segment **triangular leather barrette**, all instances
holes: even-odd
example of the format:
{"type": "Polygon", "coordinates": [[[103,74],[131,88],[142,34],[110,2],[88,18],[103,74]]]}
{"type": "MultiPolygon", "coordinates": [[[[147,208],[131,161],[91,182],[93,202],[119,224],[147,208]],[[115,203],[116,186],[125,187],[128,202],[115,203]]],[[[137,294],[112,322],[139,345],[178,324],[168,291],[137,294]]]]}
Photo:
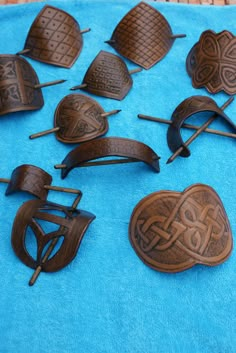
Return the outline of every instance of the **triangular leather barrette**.
{"type": "Polygon", "coordinates": [[[228,218],[223,205],[215,190],[209,186],[201,184],[194,184],[186,189],[182,192],[164,191],[155,192],[147,196],[138,203],[133,212],[130,220],[129,233],[130,241],[135,251],[142,261],[148,266],[158,271],[165,272],[179,272],[190,268],[197,264],[203,264],[209,266],[215,266],[224,262],[230,256],[233,245],[232,235],[228,218]]]}
{"type": "Polygon", "coordinates": [[[44,102],[41,88],[65,82],[65,80],[58,80],[41,84],[39,82],[38,76],[30,64],[25,59],[16,55],[4,54],[0,56],[0,83],[1,87],[0,94],[0,115],[2,115],[13,112],[22,111],[35,110],[39,109],[43,106],[44,102]]]}
{"type": "Polygon", "coordinates": [[[119,110],[113,110],[109,112],[105,112],[98,102],[87,96],[80,94],[70,94],[63,98],[57,106],[54,116],[54,128],[30,135],[31,140],[48,134],[54,132],[58,140],[64,143],[79,143],[91,140],[106,134],[109,128],[107,118],[108,117],[121,111],[119,110]]]}
{"type": "Polygon", "coordinates": [[[141,71],[140,67],[129,71],[124,61],[118,56],[105,51],[100,51],[89,67],[83,79],[82,84],[72,87],[71,90],[81,89],[88,92],[96,95],[114,99],[121,100],[127,95],[133,84],[133,81],[131,77],[131,74],[141,71]]]}
{"type": "Polygon", "coordinates": [[[176,38],[181,38],[186,36],[184,35],[174,35],[169,24],[163,15],[147,3],[141,2],[130,10],[118,24],[113,33],[110,40],[106,41],[108,43],[120,54],[146,69],[150,68],[159,61],[167,54],[176,38]]]}
{"type": "Polygon", "coordinates": [[[199,40],[192,48],[187,56],[186,65],[187,71],[192,80],[193,87],[198,88],[204,87],[211,93],[215,93],[223,91],[230,95],[236,94],[236,78],[235,74],[236,70],[236,40],[234,35],[230,32],[225,30],[219,33],[216,33],[210,29],[202,33],[199,40]]]}
{"type": "Polygon", "coordinates": [[[71,67],[77,59],[82,49],[83,42],[82,33],[88,32],[91,29],[88,29],[81,31],[78,23],[70,14],[53,6],[45,5],[32,24],[25,42],[24,49],[17,54],[22,54],[31,58],[45,63],[67,68],[71,67]]]}

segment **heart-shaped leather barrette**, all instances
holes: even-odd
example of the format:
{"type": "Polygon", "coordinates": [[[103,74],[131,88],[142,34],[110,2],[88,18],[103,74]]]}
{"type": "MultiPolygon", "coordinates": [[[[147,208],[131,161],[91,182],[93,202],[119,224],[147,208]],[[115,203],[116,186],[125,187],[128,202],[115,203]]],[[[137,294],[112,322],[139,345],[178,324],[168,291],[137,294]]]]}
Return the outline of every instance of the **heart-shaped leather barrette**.
{"type": "Polygon", "coordinates": [[[156,270],[164,272],[179,272],[190,268],[197,264],[202,264],[210,266],[215,266],[225,261],[230,255],[233,244],[230,226],[224,207],[218,195],[211,187],[201,184],[194,184],[182,192],[162,191],[153,193],[141,200],[135,208],[132,214],[130,222],[129,233],[130,240],[133,247],[137,254],[146,265],[156,270]]]}

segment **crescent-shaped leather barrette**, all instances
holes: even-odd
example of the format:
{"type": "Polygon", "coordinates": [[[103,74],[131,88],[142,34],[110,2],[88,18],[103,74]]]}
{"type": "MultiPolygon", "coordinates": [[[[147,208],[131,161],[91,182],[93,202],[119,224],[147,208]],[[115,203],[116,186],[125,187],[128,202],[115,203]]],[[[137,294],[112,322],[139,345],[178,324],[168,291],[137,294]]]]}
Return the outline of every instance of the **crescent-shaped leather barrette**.
{"type": "Polygon", "coordinates": [[[87,96],[80,94],[70,94],[63,98],[57,106],[54,116],[54,128],[30,135],[30,139],[36,138],[55,132],[56,138],[63,143],[79,143],[91,140],[106,134],[109,128],[107,118],[109,116],[117,113],[121,110],[113,110],[109,112],[105,112],[98,102],[87,96]]]}
{"type": "Polygon", "coordinates": [[[117,52],[130,60],[146,69],[150,68],[159,61],[167,54],[176,38],[181,38],[186,36],[184,35],[173,35],[170,25],[162,14],[154,8],[148,4],[143,2],[141,2],[130,10],[118,24],[113,33],[110,40],[106,41],[106,43],[110,44],[117,52]]]}
{"type": "Polygon", "coordinates": [[[232,235],[228,218],[223,205],[215,190],[208,186],[201,184],[194,184],[182,192],[165,191],[161,191],[150,194],[139,202],[135,208],[130,219],[129,234],[130,241],[135,251],[142,261],[148,266],[158,271],[165,272],[179,272],[190,268],[197,264],[203,264],[209,266],[214,266],[222,263],[230,256],[233,245],[232,235]]]}
{"type": "Polygon", "coordinates": [[[71,170],[76,167],[83,166],[99,165],[112,164],[136,162],[142,161],[152,167],[154,171],[159,172],[159,161],[160,157],[148,146],[138,141],[125,138],[113,137],[107,138],[100,138],[92,141],[86,142],[82,144],[70,152],[65,158],[61,164],[55,166],[56,169],[62,169],[61,176],[63,180],[71,170]],[[89,162],[90,161],[110,156],[124,157],[124,159],[109,160],[89,162]]]}
{"type": "Polygon", "coordinates": [[[220,91],[223,91],[230,95],[236,94],[236,79],[235,75],[236,69],[236,40],[234,35],[230,32],[225,30],[219,33],[216,33],[210,29],[202,33],[198,42],[193,46],[188,55],[186,61],[186,68],[188,73],[192,80],[193,87],[198,88],[204,87],[211,93],[216,93],[220,91]]]}
{"type": "Polygon", "coordinates": [[[45,5],[32,24],[25,42],[24,49],[16,54],[22,54],[35,60],[49,64],[67,68],[71,67],[77,59],[82,49],[83,42],[82,33],[89,32],[89,29],[81,31],[78,22],[70,15],[64,11],[52,6],[45,5]]]}
{"type": "Polygon", "coordinates": [[[118,56],[105,51],[100,51],[89,67],[83,79],[82,84],[72,87],[71,90],[81,89],[88,92],[96,95],[114,99],[121,100],[127,95],[133,84],[133,81],[131,77],[131,74],[141,71],[141,69],[139,68],[129,71],[124,61],[118,56]]]}

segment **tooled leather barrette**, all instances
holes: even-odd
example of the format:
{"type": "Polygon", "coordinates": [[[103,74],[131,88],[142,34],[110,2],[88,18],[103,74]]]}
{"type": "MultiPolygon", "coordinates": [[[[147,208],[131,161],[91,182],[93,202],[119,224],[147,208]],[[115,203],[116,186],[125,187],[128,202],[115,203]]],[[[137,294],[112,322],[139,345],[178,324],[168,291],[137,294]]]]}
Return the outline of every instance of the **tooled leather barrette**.
{"type": "Polygon", "coordinates": [[[124,163],[143,162],[150,166],[155,172],[160,172],[159,163],[160,158],[150,147],[143,143],[138,141],[125,138],[115,137],[110,137],[108,138],[102,138],[84,143],[79,146],[70,152],[60,164],[55,165],[55,169],[61,169],[61,176],[63,180],[71,170],[76,167],[96,166],[105,165],[124,163]],[[118,159],[99,160],[95,160],[105,157],[113,157],[111,156],[122,157],[118,159]]]}
{"type": "Polygon", "coordinates": [[[72,87],[71,90],[81,89],[88,92],[96,95],[114,99],[121,100],[127,95],[133,85],[133,81],[130,75],[137,72],[139,72],[143,69],[139,68],[135,69],[129,71],[124,61],[118,56],[105,51],[100,51],[99,53],[90,65],[83,79],[82,84],[72,87]]]}
{"type": "Polygon", "coordinates": [[[186,36],[182,34],[174,35],[169,24],[163,15],[147,3],[141,2],[128,12],[118,24],[113,32],[110,40],[106,41],[106,43],[110,44],[118,53],[146,69],[150,68],[159,61],[167,54],[176,38],[181,38],[186,36]]]}
{"type": "Polygon", "coordinates": [[[173,152],[172,156],[168,159],[167,164],[173,162],[177,156],[186,157],[190,157],[190,151],[188,147],[199,135],[201,132],[205,132],[219,135],[234,138],[236,138],[236,125],[232,121],[223,111],[233,100],[233,97],[230,98],[220,107],[216,104],[214,100],[208,97],[202,96],[193,96],[186,99],[177,106],[172,115],[170,120],[159,118],[151,117],[146,115],[140,114],[137,116],[141,119],[149,120],[169,124],[167,135],[167,139],[168,145],[172,152],[173,152]],[[189,124],[185,124],[185,122],[189,117],[202,112],[211,112],[214,114],[201,126],[197,126],[189,124]],[[234,133],[225,132],[213,129],[208,129],[208,126],[218,117],[223,118],[229,126],[233,129],[234,133]],[[184,142],[181,136],[180,130],[183,127],[196,130],[194,134],[186,141],[184,142]]]}
{"type": "Polygon", "coordinates": [[[16,55],[2,54],[0,57],[0,83],[1,87],[0,94],[0,115],[2,115],[13,112],[22,111],[35,110],[39,109],[43,106],[44,102],[41,88],[65,82],[65,80],[58,80],[41,84],[40,84],[36,73],[30,64],[23,58],[16,55]]]}
{"type": "Polygon", "coordinates": [[[55,186],[51,186],[52,178],[47,172],[38,167],[30,165],[21,165],[14,170],[10,179],[0,179],[0,181],[10,183],[5,194],[8,195],[17,191],[26,191],[40,199],[27,201],[19,208],[14,221],[11,240],[13,249],[18,258],[26,265],[34,269],[35,271],[28,284],[33,285],[42,271],[47,272],[52,272],[60,270],[70,263],[76,255],[83,237],[89,225],[96,218],[93,214],[83,210],[77,209],[79,203],[82,195],[81,190],[59,187],[55,186]],[[72,206],[65,206],[51,202],[46,200],[49,190],[61,191],[76,194],[76,196],[72,206]],[[27,234],[34,235],[36,239],[37,251],[36,258],[33,258],[27,249],[26,242],[27,234]]]}
{"type": "Polygon", "coordinates": [[[32,24],[25,42],[24,49],[17,53],[45,63],[67,68],[71,67],[77,59],[82,49],[83,43],[82,34],[91,30],[87,29],[81,31],[78,23],[70,14],[53,6],[45,5],[32,24]]]}
{"type": "Polygon", "coordinates": [[[179,272],[190,268],[197,264],[203,264],[209,266],[215,266],[224,262],[230,256],[233,245],[232,235],[228,218],[223,205],[215,190],[209,186],[201,184],[194,184],[186,189],[182,192],[162,191],[156,192],[149,195],[140,201],[134,209],[130,220],[129,233],[130,242],[136,253],[146,265],[158,271],[165,272],[179,272]]]}
{"type": "Polygon", "coordinates": [[[235,36],[230,32],[225,30],[219,33],[216,33],[210,29],[202,33],[198,42],[193,46],[188,55],[186,61],[186,68],[188,73],[192,80],[193,87],[198,88],[204,87],[211,93],[215,93],[223,91],[230,95],[236,94],[236,76],[235,78],[236,65],[235,36]]]}
{"type": "Polygon", "coordinates": [[[107,117],[108,117],[121,111],[119,110],[113,110],[109,112],[105,112],[98,102],[87,96],[80,94],[70,94],[63,98],[57,106],[54,116],[54,128],[30,135],[30,139],[36,138],[55,132],[56,138],[60,141],[66,143],[79,143],[91,140],[106,134],[108,127],[107,117]]]}

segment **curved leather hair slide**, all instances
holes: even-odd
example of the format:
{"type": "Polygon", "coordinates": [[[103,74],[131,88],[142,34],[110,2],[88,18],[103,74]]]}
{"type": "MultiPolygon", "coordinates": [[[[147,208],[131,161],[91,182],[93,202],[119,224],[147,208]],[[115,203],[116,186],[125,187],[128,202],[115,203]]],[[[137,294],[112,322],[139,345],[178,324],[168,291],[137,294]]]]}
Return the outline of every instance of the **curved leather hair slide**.
{"type": "Polygon", "coordinates": [[[186,189],[182,192],[164,191],[156,192],[149,195],[140,201],[135,208],[130,219],[129,234],[130,241],[135,251],[142,261],[148,266],[158,271],[165,272],[179,272],[190,268],[197,264],[203,264],[209,266],[214,266],[223,263],[230,256],[233,245],[232,235],[228,218],[223,205],[218,195],[211,187],[201,184],[194,184],[186,189]]]}
{"type": "Polygon", "coordinates": [[[150,68],[159,61],[167,54],[176,38],[181,38],[186,36],[184,35],[173,35],[170,25],[162,14],[154,8],[148,4],[141,1],[140,3],[130,10],[118,24],[113,33],[110,40],[105,42],[108,43],[119,53],[130,60],[146,69],[150,68]]]}
{"type": "Polygon", "coordinates": [[[131,74],[141,71],[140,68],[129,71],[125,63],[121,58],[116,55],[109,53],[105,51],[100,51],[89,67],[83,79],[82,84],[72,87],[71,90],[81,89],[96,95],[114,99],[121,100],[125,97],[133,85],[133,81],[131,77],[131,74]]]}
{"type": "Polygon", "coordinates": [[[119,112],[121,110],[114,110],[106,113],[100,105],[93,99],[87,96],[80,94],[70,94],[63,98],[57,106],[54,116],[54,128],[37,133],[30,136],[31,139],[37,138],[48,134],[54,132],[58,140],[65,143],[79,143],[91,140],[103,135],[108,131],[108,127],[107,117],[119,112]]]}
{"type": "Polygon", "coordinates": [[[236,66],[235,37],[231,32],[225,30],[219,33],[209,30],[203,32],[198,42],[193,46],[188,55],[186,61],[186,68],[188,73],[192,80],[193,87],[198,88],[204,87],[211,93],[216,93],[220,91],[224,91],[230,95],[236,94],[236,82],[235,78],[236,66]]]}
{"type": "Polygon", "coordinates": [[[32,286],[41,271],[48,272],[52,272],[60,270],[70,263],[75,257],[83,237],[89,225],[94,220],[95,216],[89,212],[56,204],[42,200],[31,200],[24,203],[19,209],[15,218],[12,230],[12,246],[15,253],[24,264],[36,270],[29,283],[32,286]],[[32,230],[37,240],[37,256],[34,260],[27,250],[25,240],[28,229],[32,230]],[[45,221],[54,225],[53,230],[49,232],[44,231],[39,221],[45,221]],[[51,258],[50,256],[53,248],[60,238],[63,238],[63,241],[57,252],[51,258]],[[58,229],[56,231],[54,226],[57,225],[58,229]],[[45,252],[44,252],[48,244],[49,246],[45,252]],[[58,212],[63,215],[58,216],[58,212]]]}
{"type": "Polygon", "coordinates": [[[71,170],[76,167],[82,166],[86,166],[112,164],[136,162],[140,162],[141,161],[147,164],[155,170],[153,171],[159,172],[159,161],[160,157],[148,146],[138,141],[125,138],[111,137],[107,138],[102,138],[84,143],[73,150],[67,155],[61,164],[55,166],[56,169],[62,169],[61,176],[63,180],[71,170]],[[103,157],[113,156],[124,157],[126,159],[109,160],[93,162],[87,162],[96,159],[104,158],[103,157]]]}
{"type": "Polygon", "coordinates": [[[195,114],[201,112],[212,112],[224,119],[236,132],[236,126],[230,119],[223,111],[222,109],[218,107],[214,100],[208,97],[204,96],[193,96],[186,99],[182,102],[177,107],[174,111],[171,118],[172,122],[168,129],[167,134],[167,139],[168,145],[172,152],[174,152],[182,146],[182,150],[179,156],[186,157],[190,156],[190,150],[185,144],[180,134],[180,130],[186,119],[195,114]]]}
{"type": "Polygon", "coordinates": [[[61,67],[70,68],[77,59],[82,49],[83,42],[82,33],[88,32],[90,29],[81,31],[78,22],[70,15],[64,11],[52,6],[45,5],[32,24],[25,42],[24,49],[17,54],[22,54],[36,60],[61,67]]]}

